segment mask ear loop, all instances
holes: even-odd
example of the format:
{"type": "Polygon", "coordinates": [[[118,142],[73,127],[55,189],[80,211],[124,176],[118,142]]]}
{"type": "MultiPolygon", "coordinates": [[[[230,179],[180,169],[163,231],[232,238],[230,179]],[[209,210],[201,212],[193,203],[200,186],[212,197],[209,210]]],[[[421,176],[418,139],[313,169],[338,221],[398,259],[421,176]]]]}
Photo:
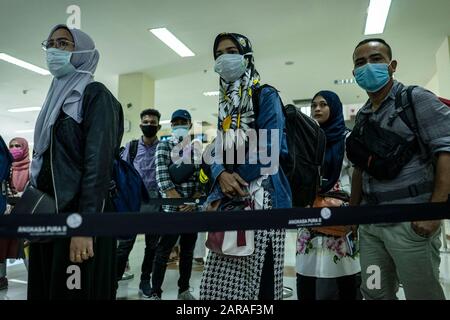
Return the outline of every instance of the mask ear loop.
{"type": "MultiPolygon", "coordinates": [[[[391,60],[391,61],[388,65],[388,70],[389,72],[389,67],[391,67],[393,60],[391,60]]],[[[393,72],[391,76],[392,78],[393,79],[395,80],[394,74],[393,72]]]]}
{"type": "MultiPolygon", "coordinates": [[[[87,50],[73,51],[70,53],[75,54],[73,53],[78,54],[88,53],[97,52],[97,49],[93,49],[91,50],[87,50]]],[[[94,74],[92,72],[84,70],[79,70],[77,68],[75,72],[80,73],[91,75],[93,78],[94,74]]]]}

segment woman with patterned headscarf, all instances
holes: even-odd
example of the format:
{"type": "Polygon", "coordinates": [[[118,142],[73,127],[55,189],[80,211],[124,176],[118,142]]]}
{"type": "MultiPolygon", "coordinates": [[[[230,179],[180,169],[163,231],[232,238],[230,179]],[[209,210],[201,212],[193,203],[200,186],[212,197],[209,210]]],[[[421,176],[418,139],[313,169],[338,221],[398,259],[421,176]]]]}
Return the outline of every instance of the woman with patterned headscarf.
{"type": "MultiPolygon", "coordinates": [[[[76,29],[69,29],[64,25],[58,25],[52,29],[48,38],[43,43],[49,70],[54,77],[45,101],[36,123],[34,138],[34,153],[31,168],[31,186],[55,199],[55,209],[57,213],[74,212],[95,214],[104,211],[113,211],[109,198],[109,193],[114,157],[118,154],[123,131],[123,114],[121,106],[105,86],[93,80],[99,57],[93,40],[85,33],[76,29]]],[[[114,299],[116,290],[115,271],[115,260],[116,242],[114,238],[72,237],[32,243],[30,249],[28,292],[28,299],[114,299]],[[68,267],[77,265],[79,280],[69,282],[68,267]]]]}
{"type": "MultiPolygon", "coordinates": [[[[280,97],[274,88],[268,86],[260,87],[260,77],[255,68],[251,43],[245,36],[233,33],[224,33],[217,36],[214,45],[215,70],[220,76],[220,94],[218,118],[218,135],[215,160],[211,167],[211,171],[214,187],[207,200],[208,210],[216,210],[231,200],[238,202],[243,198],[250,200],[252,209],[291,208],[291,191],[285,175],[279,166],[278,160],[287,154],[287,144],[284,130],[285,122],[280,97]],[[263,165],[259,156],[264,150],[269,154],[273,151],[275,160],[263,165]],[[252,141],[251,133],[254,129],[258,133],[261,129],[267,131],[267,136],[260,135],[257,141],[252,141]],[[239,151],[245,154],[245,161],[240,161],[239,151]],[[256,142],[258,150],[251,149],[251,145],[256,142]],[[263,170],[272,166],[274,170],[263,170]],[[217,150],[224,151],[217,154],[217,150]]],[[[200,298],[208,300],[246,300],[261,299],[265,300],[282,299],[283,283],[284,251],[285,230],[265,230],[254,232],[254,251],[251,255],[240,257],[225,255],[210,251],[205,265],[200,288],[200,298]]]]}

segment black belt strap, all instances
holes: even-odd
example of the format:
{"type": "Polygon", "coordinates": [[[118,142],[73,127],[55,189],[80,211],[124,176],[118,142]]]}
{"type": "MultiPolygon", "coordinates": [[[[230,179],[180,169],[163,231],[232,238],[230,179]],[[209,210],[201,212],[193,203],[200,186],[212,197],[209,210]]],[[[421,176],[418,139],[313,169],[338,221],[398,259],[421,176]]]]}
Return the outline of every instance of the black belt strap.
{"type": "Polygon", "coordinates": [[[389,202],[402,199],[413,198],[418,196],[422,194],[428,193],[433,190],[434,184],[433,182],[425,182],[425,183],[410,185],[409,187],[392,191],[387,192],[371,193],[363,195],[364,199],[371,205],[376,205],[383,202],[389,202]]]}

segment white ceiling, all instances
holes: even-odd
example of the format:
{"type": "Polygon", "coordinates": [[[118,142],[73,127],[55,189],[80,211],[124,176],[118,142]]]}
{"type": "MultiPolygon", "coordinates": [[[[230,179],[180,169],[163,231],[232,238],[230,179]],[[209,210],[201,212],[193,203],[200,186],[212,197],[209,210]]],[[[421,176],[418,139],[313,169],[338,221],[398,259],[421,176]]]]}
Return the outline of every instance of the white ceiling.
{"type": "MultiPolygon", "coordinates": [[[[364,94],[356,85],[334,86],[333,79],[351,78],[353,47],[362,39],[368,0],[196,0],[78,0],[0,0],[0,51],[45,68],[44,56],[40,46],[53,25],[67,20],[66,8],[74,3],[81,7],[82,29],[93,37],[101,54],[101,59],[96,76],[117,94],[117,76],[122,73],[145,72],[156,81],[156,105],[167,119],[174,109],[180,107],[195,108],[194,117],[199,120],[215,121],[212,115],[217,109],[217,97],[203,97],[203,91],[217,91],[217,76],[213,73],[212,45],[216,34],[225,31],[246,34],[253,43],[257,68],[264,83],[269,83],[279,88],[286,103],[296,99],[307,99],[320,89],[331,89],[337,92],[346,104],[361,103],[366,99],[364,94]],[[157,27],[167,27],[196,53],[195,57],[182,59],[146,30],[157,27]],[[286,61],[296,62],[293,66],[285,66],[286,61]]],[[[397,78],[407,83],[426,84],[436,72],[434,56],[444,37],[450,35],[450,0],[393,0],[385,32],[382,36],[392,45],[395,57],[399,60],[397,78]]],[[[36,113],[13,114],[5,111],[10,108],[40,106],[44,99],[51,79],[0,61],[0,132],[6,139],[16,135],[15,130],[32,129],[36,113]]]]}

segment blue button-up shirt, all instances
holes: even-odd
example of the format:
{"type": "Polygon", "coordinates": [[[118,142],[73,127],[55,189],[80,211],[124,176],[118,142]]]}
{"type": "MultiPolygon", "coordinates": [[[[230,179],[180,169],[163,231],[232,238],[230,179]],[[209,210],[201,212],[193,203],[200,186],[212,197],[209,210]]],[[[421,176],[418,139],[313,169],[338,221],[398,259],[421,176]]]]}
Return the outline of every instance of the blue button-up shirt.
{"type": "MultiPolygon", "coordinates": [[[[139,140],[137,152],[136,156],[133,163],[134,166],[139,173],[143,180],[144,184],[148,190],[157,190],[158,187],[156,179],[156,152],[159,142],[158,138],[152,145],[145,145],[142,136],[139,140]]],[[[126,161],[128,160],[129,153],[130,147],[130,142],[126,144],[124,152],[122,154],[122,159],[126,161]]]]}

